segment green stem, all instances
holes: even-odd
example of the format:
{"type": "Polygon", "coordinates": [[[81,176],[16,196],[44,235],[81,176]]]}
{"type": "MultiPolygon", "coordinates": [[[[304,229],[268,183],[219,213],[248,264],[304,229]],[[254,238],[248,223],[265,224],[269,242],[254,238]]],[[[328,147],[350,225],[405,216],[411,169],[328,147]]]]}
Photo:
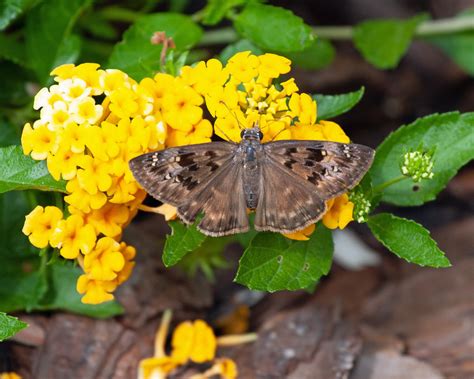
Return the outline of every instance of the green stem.
{"type": "Polygon", "coordinates": [[[143,13],[123,8],[116,6],[103,7],[99,12],[106,20],[113,21],[132,23],[136,21],[136,20],[144,15],[143,13]]]}
{"type": "MultiPolygon", "coordinates": [[[[474,17],[469,17],[460,17],[426,21],[419,25],[415,32],[415,37],[420,38],[466,32],[470,32],[474,31],[474,17]]],[[[352,40],[355,28],[354,26],[323,26],[321,27],[312,27],[313,32],[320,38],[335,40],[352,40]]],[[[209,45],[224,44],[236,41],[238,39],[238,35],[232,27],[224,27],[226,28],[217,29],[206,32],[201,40],[200,45],[209,45]]]]}
{"type": "Polygon", "coordinates": [[[403,180],[408,179],[408,177],[401,175],[401,176],[394,178],[383,183],[373,188],[373,190],[375,193],[379,193],[383,191],[386,188],[403,180]]]}

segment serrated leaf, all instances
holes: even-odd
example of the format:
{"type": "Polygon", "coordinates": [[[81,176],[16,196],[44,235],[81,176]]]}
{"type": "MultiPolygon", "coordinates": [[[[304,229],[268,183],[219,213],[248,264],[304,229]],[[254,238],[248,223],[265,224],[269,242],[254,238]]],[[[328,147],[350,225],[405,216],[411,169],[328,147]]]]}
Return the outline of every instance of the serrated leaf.
{"type": "Polygon", "coordinates": [[[333,95],[329,95],[317,94],[313,95],[313,99],[316,100],[317,106],[317,120],[326,120],[337,116],[345,113],[354,107],[362,98],[364,94],[365,88],[362,86],[358,91],[350,92],[345,94],[333,95]]]}
{"type": "Polygon", "coordinates": [[[422,226],[414,221],[398,217],[388,213],[382,213],[369,217],[368,226],[376,238],[388,249],[399,257],[404,259],[409,262],[424,266],[436,267],[436,268],[452,266],[449,261],[438,247],[436,243],[430,236],[429,232],[422,226]]]}
{"type": "MultiPolygon", "coordinates": [[[[427,38],[427,40],[440,48],[456,62],[461,67],[472,76],[474,76],[474,34],[473,30],[468,32],[441,35],[427,38]]],[[[461,13],[458,17],[463,18],[468,17],[472,19],[472,23],[474,26],[474,7],[461,13]]]]}
{"type": "Polygon", "coordinates": [[[85,8],[90,4],[90,0],[72,0],[65,2],[62,0],[50,0],[41,3],[30,11],[27,15],[26,38],[26,49],[28,61],[33,62],[32,67],[39,81],[43,83],[47,81],[50,71],[56,66],[65,63],[73,63],[72,57],[77,56],[78,52],[74,53],[70,50],[78,47],[78,43],[71,40],[71,31],[78,17],[85,8]]]}
{"type": "Polygon", "coordinates": [[[171,235],[168,235],[164,246],[162,259],[165,266],[169,267],[174,265],[180,261],[186,254],[198,248],[204,241],[207,237],[196,228],[197,223],[188,227],[183,224],[179,221],[171,221],[169,224],[172,230],[171,235]]]}
{"type": "Polygon", "coordinates": [[[33,4],[39,0],[6,0],[1,2],[0,3],[0,31],[3,30],[20,15],[28,8],[33,4]]]}
{"type": "Polygon", "coordinates": [[[21,146],[9,146],[0,149],[0,193],[15,190],[36,189],[50,191],[58,191],[65,192],[65,181],[56,181],[48,172],[45,161],[35,161],[30,157],[24,155],[21,146]]]}
{"type": "Polygon", "coordinates": [[[150,40],[153,34],[158,31],[162,31],[166,32],[166,36],[172,38],[176,45],[176,51],[181,52],[190,48],[196,44],[200,39],[202,35],[202,30],[198,25],[194,23],[190,17],[180,14],[166,13],[149,15],[142,17],[133,24],[125,33],[122,41],[116,44],[109,59],[108,67],[123,70],[136,80],[140,80],[145,77],[153,76],[158,70],[160,66],[160,57],[162,46],[151,44],[150,40]]]}
{"type": "Polygon", "coordinates": [[[263,51],[251,42],[250,40],[243,39],[235,43],[229,45],[223,49],[219,56],[219,60],[224,63],[225,63],[234,55],[239,52],[246,51],[251,51],[252,54],[258,55],[263,54],[263,51]]]}
{"type": "Polygon", "coordinates": [[[419,15],[407,20],[383,19],[366,21],[359,24],[355,27],[354,34],[354,42],[356,47],[366,60],[378,68],[383,69],[387,69],[396,67],[398,63],[407,50],[411,43],[415,31],[418,25],[427,18],[425,15],[419,15]]]}
{"type": "Polygon", "coordinates": [[[271,292],[281,290],[295,290],[308,288],[322,276],[329,272],[332,260],[333,245],[331,232],[323,226],[319,224],[308,241],[295,241],[288,239],[280,234],[266,232],[257,234],[250,243],[241,258],[235,281],[248,287],[253,290],[262,290],[271,292]]]}
{"type": "Polygon", "coordinates": [[[331,64],[334,58],[335,54],[335,50],[331,43],[327,40],[317,38],[312,42],[310,46],[299,52],[295,52],[287,53],[286,56],[291,60],[293,64],[302,68],[310,70],[315,70],[323,68],[331,64]]]}
{"type": "Polygon", "coordinates": [[[13,336],[20,331],[29,325],[13,316],[10,316],[3,312],[0,312],[0,342],[1,342],[13,336]]]}
{"type": "Polygon", "coordinates": [[[289,10],[279,7],[254,3],[249,3],[234,21],[234,25],[238,32],[245,38],[250,40],[262,49],[282,53],[301,51],[310,46],[314,38],[310,27],[304,23],[302,19],[294,14],[289,10]]]}
{"type": "Polygon", "coordinates": [[[416,184],[409,178],[385,188],[382,195],[382,201],[401,206],[410,206],[419,205],[435,199],[437,194],[441,191],[461,167],[474,158],[474,113],[467,113],[451,112],[442,114],[435,114],[418,119],[412,123],[401,127],[389,135],[377,149],[373,165],[370,171],[374,187],[400,176],[400,163],[403,155],[410,150],[418,150],[420,147],[427,150],[434,149],[434,155],[433,178],[429,180],[423,180],[416,184]]]}
{"type": "Polygon", "coordinates": [[[225,16],[229,10],[237,6],[244,4],[247,0],[208,0],[206,7],[203,10],[203,16],[202,23],[209,26],[214,25],[220,22],[225,16]]]}

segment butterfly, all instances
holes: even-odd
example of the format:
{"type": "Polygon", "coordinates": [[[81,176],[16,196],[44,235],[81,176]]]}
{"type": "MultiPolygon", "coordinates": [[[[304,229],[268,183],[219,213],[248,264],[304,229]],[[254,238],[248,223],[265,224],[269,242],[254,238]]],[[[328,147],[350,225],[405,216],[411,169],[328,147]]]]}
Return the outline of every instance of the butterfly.
{"type": "Polygon", "coordinates": [[[282,140],[262,144],[262,133],[257,125],[242,130],[240,143],[222,141],[175,147],[138,156],[128,163],[135,178],[146,191],[155,198],[176,207],[179,218],[188,225],[194,223],[198,217],[202,217],[197,227],[203,233],[210,236],[221,236],[249,231],[249,221],[247,209],[255,210],[254,228],[258,231],[269,231],[283,233],[293,233],[319,221],[327,210],[327,201],[340,195],[357,185],[373,162],[374,150],[363,145],[310,140],[282,140]]]}

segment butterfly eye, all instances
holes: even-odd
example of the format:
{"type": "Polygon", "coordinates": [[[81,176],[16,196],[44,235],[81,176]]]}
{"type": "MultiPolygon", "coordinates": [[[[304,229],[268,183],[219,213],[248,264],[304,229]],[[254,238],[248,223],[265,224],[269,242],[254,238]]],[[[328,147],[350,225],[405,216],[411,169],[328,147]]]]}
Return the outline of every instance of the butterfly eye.
{"type": "Polygon", "coordinates": [[[245,129],[243,129],[240,134],[241,138],[244,138],[244,136],[246,133],[245,134],[245,129]]]}
{"type": "Polygon", "coordinates": [[[260,130],[259,132],[259,139],[262,140],[263,138],[263,134],[260,130]]]}

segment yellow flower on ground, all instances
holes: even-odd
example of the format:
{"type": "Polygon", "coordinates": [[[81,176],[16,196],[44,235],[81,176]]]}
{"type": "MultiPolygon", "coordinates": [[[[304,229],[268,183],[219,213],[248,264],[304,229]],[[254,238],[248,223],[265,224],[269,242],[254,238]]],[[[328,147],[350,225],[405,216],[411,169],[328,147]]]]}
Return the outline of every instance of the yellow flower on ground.
{"type": "Polygon", "coordinates": [[[92,225],[88,224],[84,224],[84,221],[82,217],[78,215],[70,215],[67,219],[59,221],[50,238],[51,246],[59,248],[61,256],[68,259],[76,259],[80,252],[87,255],[93,248],[96,241],[96,234],[92,225]]]}
{"type": "Polygon", "coordinates": [[[354,205],[349,199],[348,194],[344,194],[328,201],[328,210],[323,217],[323,224],[327,227],[331,229],[337,229],[335,228],[344,229],[349,222],[353,220],[353,213],[354,205]]]}
{"type": "Polygon", "coordinates": [[[84,294],[81,301],[86,304],[99,304],[108,301],[115,299],[112,293],[116,288],[117,286],[115,282],[111,281],[103,281],[92,279],[89,275],[85,274],[79,277],[77,283],[76,288],[79,294],[84,294]]]}
{"type": "Polygon", "coordinates": [[[120,248],[120,243],[109,237],[102,237],[97,242],[93,250],[84,257],[84,268],[90,279],[105,281],[110,281],[117,278],[117,273],[121,271],[125,264],[125,260],[120,248]]]}
{"type": "Polygon", "coordinates": [[[62,219],[63,215],[62,211],[58,208],[53,206],[47,206],[44,208],[41,206],[36,206],[25,218],[25,222],[22,231],[25,235],[27,235],[32,245],[39,248],[46,248],[51,237],[59,221],[62,219]]]}
{"type": "Polygon", "coordinates": [[[4,373],[0,373],[0,379],[22,379],[22,377],[18,374],[14,372],[2,372],[4,373]]]}
{"type": "Polygon", "coordinates": [[[214,359],[217,343],[213,330],[202,320],[197,320],[193,322],[186,321],[177,326],[173,334],[172,343],[173,350],[171,355],[176,361],[184,363],[190,360],[197,363],[202,363],[214,359]]]}

